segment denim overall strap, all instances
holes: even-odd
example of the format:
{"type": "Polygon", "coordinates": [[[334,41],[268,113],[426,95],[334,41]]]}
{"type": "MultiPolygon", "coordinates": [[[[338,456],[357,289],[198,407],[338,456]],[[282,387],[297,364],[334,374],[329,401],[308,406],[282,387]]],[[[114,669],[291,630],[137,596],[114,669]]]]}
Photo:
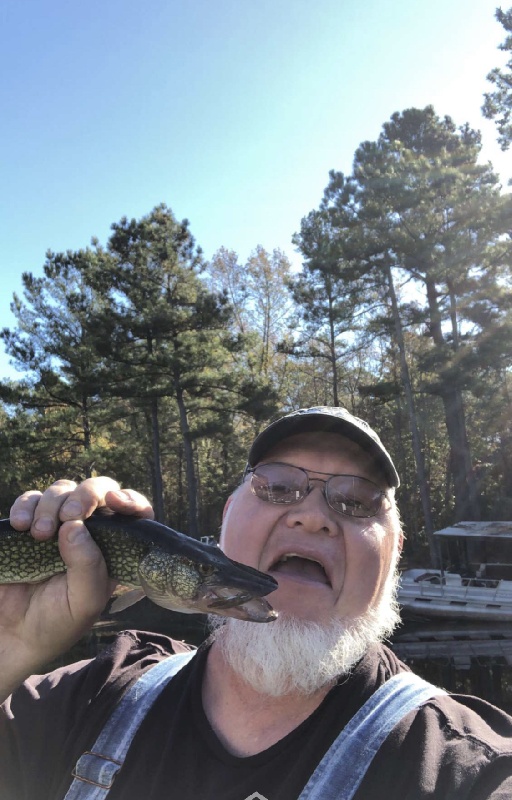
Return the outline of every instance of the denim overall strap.
{"type": "Polygon", "coordinates": [[[83,754],[78,760],[72,774],[74,778],[64,800],[104,800],[107,796],[115,778],[122,766],[129,748],[138,729],[149,709],[167,683],[195,655],[195,651],[176,654],[159,662],[147,671],[130,687],[122,698],[91,749],[83,754]]]}
{"type": "Polygon", "coordinates": [[[432,685],[413,673],[403,672],[394,676],[381,686],[358,711],[341,732],[323,758],[300,795],[299,800],[352,800],[371,762],[382,744],[393,728],[408,713],[435,696],[446,695],[445,691],[432,685]]]}

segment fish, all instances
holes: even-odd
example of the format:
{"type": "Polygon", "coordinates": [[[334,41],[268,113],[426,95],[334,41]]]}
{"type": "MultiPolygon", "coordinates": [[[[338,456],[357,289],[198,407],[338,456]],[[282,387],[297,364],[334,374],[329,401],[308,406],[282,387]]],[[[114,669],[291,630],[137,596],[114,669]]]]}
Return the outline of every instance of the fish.
{"type": "MultiPolygon", "coordinates": [[[[277,618],[277,613],[264,597],[277,588],[277,582],[269,575],[244,564],[229,559],[218,546],[204,543],[153,520],[131,517],[116,513],[96,512],[83,522],[104,556],[109,576],[133,591],[117,598],[110,610],[115,613],[146,596],[154,603],[164,608],[182,613],[208,613],[256,622],[270,622],[277,618]]],[[[40,582],[66,570],[58,548],[57,538],[37,542],[28,531],[20,532],[11,527],[8,519],[1,519],[0,524],[0,584],[40,582]]]]}

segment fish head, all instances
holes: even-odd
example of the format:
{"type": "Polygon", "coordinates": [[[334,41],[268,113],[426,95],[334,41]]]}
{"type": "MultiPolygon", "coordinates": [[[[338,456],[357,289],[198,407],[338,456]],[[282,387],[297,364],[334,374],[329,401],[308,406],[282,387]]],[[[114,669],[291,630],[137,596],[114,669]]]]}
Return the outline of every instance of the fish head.
{"type": "Polygon", "coordinates": [[[209,613],[257,622],[269,622],[278,617],[264,596],[277,588],[277,583],[272,577],[250,567],[231,560],[216,546],[205,545],[190,538],[186,552],[173,554],[163,549],[152,548],[139,563],[139,579],[146,595],[159,606],[183,613],[209,613]]]}

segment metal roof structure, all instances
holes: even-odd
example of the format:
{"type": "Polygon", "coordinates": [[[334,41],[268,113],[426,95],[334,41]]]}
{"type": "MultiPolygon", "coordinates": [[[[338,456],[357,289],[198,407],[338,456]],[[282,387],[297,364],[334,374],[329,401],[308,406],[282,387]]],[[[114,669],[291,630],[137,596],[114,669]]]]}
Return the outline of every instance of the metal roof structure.
{"type": "Polygon", "coordinates": [[[461,537],[468,538],[485,538],[508,539],[512,540],[512,521],[493,521],[481,522],[470,521],[466,522],[458,522],[453,525],[434,532],[434,537],[453,538],[461,537]]]}

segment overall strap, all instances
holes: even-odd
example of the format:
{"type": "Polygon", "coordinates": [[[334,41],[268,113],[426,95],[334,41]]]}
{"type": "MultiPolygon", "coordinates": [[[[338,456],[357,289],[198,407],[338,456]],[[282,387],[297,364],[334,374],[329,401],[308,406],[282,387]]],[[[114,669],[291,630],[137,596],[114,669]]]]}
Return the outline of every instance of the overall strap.
{"type": "Polygon", "coordinates": [[[391,731],[408,713],[435,696],[447,694],[444,690],[436,687],[410,672],[403,672],[394,676],[381,686],[358,711],[341,732],[323,758],[300,795],[299,800],[352,800],[371,762],[382,744],[391,731]]]}
{"type": "Polygon", "coordinates": [[[106,798],[116,776],[122,766],[129,748],[135,735],[147,712],[161,691],[170,680],[195,655],[195,651],[176,654],[159,662],[144,673],[125,693],[91,749],[83,754],[78,760],[72,774],[74,778],[64,800],[102,800],[106,798]]]}

